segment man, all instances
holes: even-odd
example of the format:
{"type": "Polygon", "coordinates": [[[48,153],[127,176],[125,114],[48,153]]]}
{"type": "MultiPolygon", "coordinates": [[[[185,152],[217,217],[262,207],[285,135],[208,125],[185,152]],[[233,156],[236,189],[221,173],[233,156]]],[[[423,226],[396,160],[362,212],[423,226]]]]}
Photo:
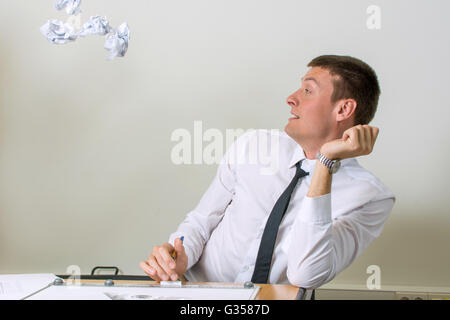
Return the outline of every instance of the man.
{"type": "Polygon", "coordinates": [[[315,58],[308,64],[309,70],[303,78],[301,87],[286,99],[292,115],[283,132],[277,135],[277,153],[278,169],[273,175],[261,174],[262,164],[238,163],[232,160],[234,156],[241,158],[247,156],[255,142],[264,135],[274,137],[275,133],[262,130],[254,131],[243,135],[231,146],[219,167],[216,177],[196,208],[191,211],[165,244],[154,247],[146,262],[140,262],[140,267],[155,280],[174,280],[185,275],[188,280],[195,281],[288,283],[305,288],[316,288],[331,280],[354,261],[381,232],[395,201],[394,195],[373,175],[358,164],[354,157],[371,154],[379,129],[368,125],[375,113],[380,92],[376,74],[366,63],[352,57],[327,55],[315,58]],[[177,259],[171,256],[176,251],[177,259]],[[184,243],[179,239],[184,235],[184,243]]]}

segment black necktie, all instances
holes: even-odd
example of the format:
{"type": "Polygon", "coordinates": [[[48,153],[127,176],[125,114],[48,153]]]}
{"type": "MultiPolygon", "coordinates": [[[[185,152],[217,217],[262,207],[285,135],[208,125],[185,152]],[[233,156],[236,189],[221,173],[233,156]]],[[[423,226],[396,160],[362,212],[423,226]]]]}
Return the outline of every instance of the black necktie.
{"type": "Polygon", "coordinates": [[[256,260],[254,272],[251,281],[254,283],[267,283],[276,239],[280,223],[288,207],[291,195],[300,178],[310,174],[301,169],[301,161],[296,164],[296,174],[288,186],[276,202],[268,219],[263,233],[256,260]]]}

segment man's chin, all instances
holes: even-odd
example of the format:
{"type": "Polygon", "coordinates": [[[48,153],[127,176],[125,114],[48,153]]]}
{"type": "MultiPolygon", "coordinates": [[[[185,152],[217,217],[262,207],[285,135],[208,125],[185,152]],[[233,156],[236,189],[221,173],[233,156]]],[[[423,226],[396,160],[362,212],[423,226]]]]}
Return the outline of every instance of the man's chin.
{"type": "Polygon", "coordinates": [[[289,123],[285,126],[284,130],[288,136],[291,136],[289,137],[294,138],[295,134],[295,132],[293,128],[291,127],[289,123]]]}
{"type": "Polygon", "coordinates": [[[285,126],[284,130],[288,136],[295,140],[295,141],[299,141],[299,132],[289,123],[285,126]]]}
{"type": "Polygon", "coordinates": [[[293,124],[290,120],[289,118],[289,120],[286,124],[284,128],[285,132],[289,134],[293,134],[291,133],[295,131],[295,126],[293,124]]]}

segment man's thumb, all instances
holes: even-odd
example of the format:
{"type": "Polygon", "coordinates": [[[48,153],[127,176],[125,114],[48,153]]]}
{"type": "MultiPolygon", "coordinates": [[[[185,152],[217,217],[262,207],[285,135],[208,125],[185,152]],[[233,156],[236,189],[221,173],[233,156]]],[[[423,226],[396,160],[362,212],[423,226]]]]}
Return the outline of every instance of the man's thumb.
{"type": "Polygon", "coordinates": [[[176,252],[177,250],[177,254],[182,253],[184,253],[184,248],[183,243],[180,238],[176,238],[174,242],[174,245],[176,252]]]}

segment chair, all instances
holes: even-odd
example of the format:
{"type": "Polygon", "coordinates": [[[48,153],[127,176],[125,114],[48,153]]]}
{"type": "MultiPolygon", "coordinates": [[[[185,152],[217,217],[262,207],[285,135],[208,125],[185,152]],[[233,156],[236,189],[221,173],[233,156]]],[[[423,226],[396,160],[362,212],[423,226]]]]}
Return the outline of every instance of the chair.
{"type": "Polygon", "coordinates": [[[295,300],[315,300],[315,289],[308,289],[301,287],[300,286],[296,297],[295,300]]]}

